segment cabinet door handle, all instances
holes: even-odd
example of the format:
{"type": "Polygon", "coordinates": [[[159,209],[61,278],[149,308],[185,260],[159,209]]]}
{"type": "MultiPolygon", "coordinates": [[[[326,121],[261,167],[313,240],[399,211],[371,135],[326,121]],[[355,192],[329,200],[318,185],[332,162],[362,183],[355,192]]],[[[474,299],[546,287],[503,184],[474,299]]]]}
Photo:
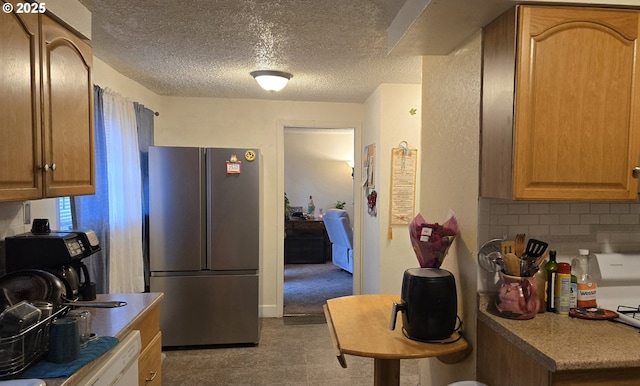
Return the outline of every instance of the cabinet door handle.
{"type": "Polygon", "coordinates": [[[154,371],[150,371],[149,375],[151,376],[147,378],[146,377],[145,382],[152,382],[156,377],[158,373],[159,372],[154,371]]]}
{"type": "Polygon", "coordinates": [[[43,167],[39,168],[45,172],[48,172],[49,170],[54,171],[56,170],[56,164],[54,163],[49,166],[49,164],[45,164],[43,167]]]}
{"type": "Polygon", "coordinates": [[[632,171],[632,176],[635,178],[639,178],[640,176],[640,167],[634,167],[632,171]]]}

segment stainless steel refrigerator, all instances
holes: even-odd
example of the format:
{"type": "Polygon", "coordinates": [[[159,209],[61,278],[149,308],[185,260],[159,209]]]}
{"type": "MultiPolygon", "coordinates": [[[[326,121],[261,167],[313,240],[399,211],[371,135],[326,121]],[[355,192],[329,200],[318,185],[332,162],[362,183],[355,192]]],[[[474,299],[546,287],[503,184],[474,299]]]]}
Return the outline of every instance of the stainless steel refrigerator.
{"type": "Polygon", "coordinates": [[[259,180],[260,172],[258,151],[250,149],[194,148],[184,147],[149,147],[150,291],[164,293],[160,318],[163,346],[183,346],[229,344],[257,344],[259,333],[258,313],[259,279],[259,180]]]}

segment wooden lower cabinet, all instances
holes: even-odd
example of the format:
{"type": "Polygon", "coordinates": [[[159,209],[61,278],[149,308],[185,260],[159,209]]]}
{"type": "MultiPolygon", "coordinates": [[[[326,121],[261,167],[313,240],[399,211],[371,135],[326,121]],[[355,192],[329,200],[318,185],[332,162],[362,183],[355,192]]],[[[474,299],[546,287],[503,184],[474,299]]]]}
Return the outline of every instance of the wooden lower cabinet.
{"type": "Polygon", "coordinates": [[[160,306],[156,306],[141,320],[133,326],[133,330],[140,330],[142,347],[138,362],[139,372],[139,386],[162,385],[162,361],[161,357],[162,343],[160,327],[160,306]]]}
{"type": "Polygon", "coordinates": [[[607,385],[624,386],[638,385],[640,378],[640,368],[627,368],[576,370],[550,371],[522,350],[495,331],[482,321],[478,320],[477,331],[477,348],[478,352],[477,365],[477,380],[491,386],[511,386],[515,385],[524,386],[532,385],[541,386],[603,386],[607,385]]]}
{"type": "Polygon", "coordinates": [[[162,366],[161,353],[162,347],[161,332],[158,332],[150,344],[141,352],[138,363],[139,369],[139,385],[154,386],[162,384],[162,366]]]}

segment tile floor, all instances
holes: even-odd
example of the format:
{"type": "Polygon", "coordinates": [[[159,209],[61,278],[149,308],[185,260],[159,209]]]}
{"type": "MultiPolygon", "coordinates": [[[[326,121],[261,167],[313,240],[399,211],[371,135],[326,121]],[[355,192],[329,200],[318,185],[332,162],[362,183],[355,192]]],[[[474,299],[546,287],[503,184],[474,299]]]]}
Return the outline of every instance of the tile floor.
{"type": "MultiPolygon", "coordinates": [[[[224,348],[165,351],[166,357],[163,363],[163,384],[169,386],[190,385],[243,385],[328,386],[373,386],[373,359],[346,355],[347,369],[340,366],[335,356],[326,324],[285,325],[283,318],[263,318],[261,322],[260,343],[255,347],[224,348]]],[[[419,360],[401,360],[401,386],[414,386],[419,384],[419,360]]]]}

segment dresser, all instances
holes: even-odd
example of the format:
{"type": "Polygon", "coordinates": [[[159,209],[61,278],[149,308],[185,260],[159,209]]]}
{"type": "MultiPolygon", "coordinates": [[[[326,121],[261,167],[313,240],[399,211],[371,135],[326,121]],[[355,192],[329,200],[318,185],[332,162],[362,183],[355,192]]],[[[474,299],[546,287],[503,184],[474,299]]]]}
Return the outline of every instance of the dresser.
{"type": "Polygon", "coordinates": [[[324,224],[323,220],[303,220],[294,218],[290,220],[285,220],[285,264],[305,264],[312,263],[321,264],[331,259],[331,245],[324,224]]]}

